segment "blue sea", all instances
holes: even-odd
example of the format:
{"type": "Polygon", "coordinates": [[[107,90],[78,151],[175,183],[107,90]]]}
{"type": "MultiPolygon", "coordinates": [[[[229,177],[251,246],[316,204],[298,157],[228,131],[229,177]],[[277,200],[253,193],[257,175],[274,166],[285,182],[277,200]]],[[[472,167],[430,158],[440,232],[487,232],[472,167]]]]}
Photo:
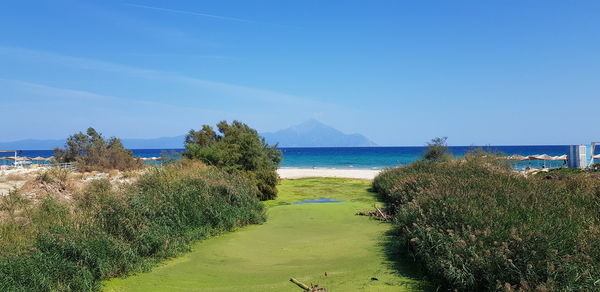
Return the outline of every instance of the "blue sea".
{"type": "MultiPolygon", "coordinates": [[[[281,148],[284,157],[281,167],[286,168],[335,168],[378,169],[401,165],[406,165],[420,159],[426,147],[319,147],[317,148],[281,148]]],[[[559,145],[545,146],[485,146],[484,149],[502,153],[508,155],[520,154],[524,156],[540,154],[546,154],[553,156],[568,154],[569,146],[565,145],[559,145]]],[[[135,156],[142,157],[160,157],[162,152],[183,151],[183,149],[132,149],[135,156]]],[[[49,157],[53,155],[52,150],[23,150],[18,156],[35,157],[49,157]]],[[[448,148],[455,157],[463,156],[466,152],[475,148],[474,146],[452,146],[448,148]]],[[[523,168],[529,166],[538,168],[543,165],[544,161],[527,161],[514,164],[515,168],[523,168]]],[[[545,161],[547,167],[559,167],[564,163],[561,161],[545,161]]],[[[0,164],[13,164],[10,160],[0,160],[0,164]]],[[[0,153],[0,157],[14,155],[10,153],[0,153]]]]}

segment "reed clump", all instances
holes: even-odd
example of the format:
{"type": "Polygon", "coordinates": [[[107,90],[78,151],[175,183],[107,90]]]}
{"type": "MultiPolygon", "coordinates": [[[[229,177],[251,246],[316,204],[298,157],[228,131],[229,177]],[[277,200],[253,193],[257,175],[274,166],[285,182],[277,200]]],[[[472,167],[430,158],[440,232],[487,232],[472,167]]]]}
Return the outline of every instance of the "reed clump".
{"type": "Polygon", "coordinates": [[[530,177],[525,177],[514,172],[500,160],[480,155],[438,162],[420,161],[405,167],[384,170],[374,181],[373,187],[387,203],[388,211],[394,214],[394,219],[398,232],[397,238],[429,275],[443,287],[465,291],[503,290],[508,291],[600,291],[600,200],[600,176],[589,172],[565,171],[530,177]]]}
{"type": "MultiPolygon", "coordinates": [[[[147,269],[161,259],[171,257],[189,249],[189,243],[245,225],[262,223],[265,219],[263,205],[258,201],[255,186],[242,176],[230,174],[216,168],[193,163],[183,162],[160,168],[149,169],[135,182],[127,185],[113,184],[107,179],[98,179],[91,182],[82,190],[75,193],[69,203],[62,202],[51,196],[46,196],[34,203],[24,198],[16,191],[0,199],[0,203],[3,219],[0,225],[0,291],[82,291],[99,290],[101,280],[147,269]]],[[[51,178],[40,176],[40,180],[45,181],[51,178]]]]}

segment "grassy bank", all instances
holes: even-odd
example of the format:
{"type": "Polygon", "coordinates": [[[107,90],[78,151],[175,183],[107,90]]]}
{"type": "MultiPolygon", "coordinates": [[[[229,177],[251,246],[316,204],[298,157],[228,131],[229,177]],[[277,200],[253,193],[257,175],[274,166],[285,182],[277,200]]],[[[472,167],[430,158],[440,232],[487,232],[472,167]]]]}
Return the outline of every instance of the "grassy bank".
{"type": "MultiPolygon", "coordinates": [[[[135,183],[117,186],[104,179],[96,180],[67,200],[60,200],[49,194],[34,202],[26,199],[15,192],[1,200],[3,221],[0,225],[0,291],[87,291],[99,289],[101,280],[124,275],[130,272],[146,270],[160,260],[177,255],[189,249],[189,243],[244,225],[264,222],[264,206],[258,201],[255,188],[244,178],[197,164],[179,164],[150,170],[135,183]]],[[[38,178],[40,184],[60,189],[65,187],[66,174],[60,173],[44,173],[38,178]]]]}
{"type": "Polygon", "coordinates": [[[476,156],[442,162],[418,162],[406,167],[386,170],[374,180],[373,186],[388,204],[388,208],[394,215],[398,233],[397,240],[404,249],[408,249],[433,279],[443,286],[460,290],[481,291],[485,290],[596,291],[600,289],[600,193],[600,178],[592,173],[565,171],[527,178],[514,172],[494,159],[476,156]]]}
{"type": "Polygon", "coordinates": [[[407,265],[390,262],[385,250],[385,233],[390,228],[390,224],[355,215],[357,211],[370,209],[376,201],[372,193],[367,192],[370,182],[362,180],[321,178],[313,179],[283,180],[279,187],[279,197],[275,200],[266,202],[268,219],[265,224],[245,227],[239,231],[218,236],[195,244],[190,252],[148,272],[125,278],[114,279],[106,283],[105,291],[301,291],[287,280],[294,276],[305,283],[316,283],[333,291],[419,291],[423,283],[411,277],[410,269],[407,265]],[[296,204],[291,203],[323,197],[340,200],[340,203],[296,204]],[[372,276],[379,280],[371,280],[372,276]]]}

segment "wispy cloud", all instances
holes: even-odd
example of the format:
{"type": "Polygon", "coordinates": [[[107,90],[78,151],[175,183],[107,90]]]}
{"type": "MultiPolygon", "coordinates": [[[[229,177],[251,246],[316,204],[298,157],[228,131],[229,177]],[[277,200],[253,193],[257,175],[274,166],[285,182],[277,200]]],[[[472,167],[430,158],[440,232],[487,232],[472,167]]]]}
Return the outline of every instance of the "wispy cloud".
{"type": "MultiPolygon", "coordinates": [[[[84,102],[100,102],[104,103],[108,102],[138,106],[150,106],[162,109],[169,108],[174,110],[199,111],[203,113],[225,114],[225,112],[203,108],[202,109],[188,106],[184,107],[158,102],[125,98],[112,95],[108,95],[84,90],[52,86],[44,84],[37,83],[20,80],[0,78],[0,84],[10,84],[18,87],[26,91],[42,98],[52,97],[57,98],[62,98],[72,100],[78,100],[84,102]]],[[[19,102],[17,99],[15,102],[19,102]]]]}
{"type": "Polygon", "coordinates": [[[250,23],[258,23],[258,22],[250,20],[232,17],[222,16],[204,13],[197,12],[186,10],[182,10],[174,9],[159,7],[144,5],[129,3],[123,3],[126,5],[139,8],[148,9],[167,12],[182,14],[197,16],[212,18],[216,19],[232,21],[250,23]]]}
{"type": "Polygon", "coordinates": [[[115,63],[92,59],[62,55],[48,52],[15,47],[10,47],[0,46],[0,55],[16,56],[26,59],[30,61],[54,63],[59,65],[88,70],[125,74],[146,79],[165,81],[212,91],[220,93],[222,96],[234,99],[242,99],[260,101],[273,105],[289,107],[318,108],[322,110],[330,109],[340,109],[339,105],[331,104],[315,100],[308,98],[266,89],[257,88],[224,82],[212,81],[188,76],[176,73],[141,68],[115,63]]]}
{"type": "Polygon", "coordinates": [[[164,53],[143,53],[135,52],[133,53],[128,53],[125,55],[132,56],[143,57],[160,58],[183,57],[190,59],[202,59],[223,60],[244,60],[241,58],[236,57],[221,55],[212,55],[190,54],[186,54],[164,53]]]}
{"type": "Polygon", "coordinates": [[[301,27],[290,25],[285,25],[274,23],[252,20],[233,17],[224,16],[204,13],[188,10],[173,9],[169,8],[145,5],[130,3],[124,3],[124,5],[144,9],[173,13],[189,15],[217,19],[227,21],[231,21],[243,23],[256,24],[260,24],[274,26],[278,27],[295,29],[299,29],[301,27]]]}

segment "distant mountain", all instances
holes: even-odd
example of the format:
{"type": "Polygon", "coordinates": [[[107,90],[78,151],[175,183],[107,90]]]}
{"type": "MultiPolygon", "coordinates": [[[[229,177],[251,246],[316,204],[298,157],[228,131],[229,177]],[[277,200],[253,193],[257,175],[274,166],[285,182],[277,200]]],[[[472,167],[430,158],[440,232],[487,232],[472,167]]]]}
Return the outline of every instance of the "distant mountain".
{"type": "Polygon", "coordinates": [[[316,120],[312,119],[303,123],[272,133],[262,133],[269,144],[279,143],[279,147],[352,147],[375,146],[377,145],[364,136],[359,134],[346,134],[336,129],[326,125],[316,120]]]}
{"type": "MultiPolygon", "coordinates": [[[[125,147],[129,149],[178,149],[184,147],[185,134],[180,136],[155,138],[147,139],[121,139],[125,147]]],[[[59,147],[64,147],[65,139],[38,140],[32,139],[25,139],[27,140],[22,140],[10,142],[0,142],[0,150],[50,150],[59,147]]]]}
{"type": "MultiPolygon", "coordinates": [[[[346,134],[329,126],[323,124],[316,120],[310,120],[300,124],[272,133],[262,133],[269,144],[279,143],[279,147],[351,147],[376,146],[376,144],[360,134],[346,134]]],[[[184,147],[185,134],[180,136],[143,139],[121,139],[125,147],[129,149],[178,149],[184,147]]],[[[43,140],[28,139],[19,141],[5,142],[0,142],[0,150],[50,150],[55,148],[64,146],[65,139],[55,139],[43,140]]]]}
{"type": "Polygon", "coordinates": [[[65,139],[47,140],[25,139],[27,140],[21,140],[9,142],[0,142],[0,150],[49,150],[53,149],[57,147],[63,147],[65,139]]]}

